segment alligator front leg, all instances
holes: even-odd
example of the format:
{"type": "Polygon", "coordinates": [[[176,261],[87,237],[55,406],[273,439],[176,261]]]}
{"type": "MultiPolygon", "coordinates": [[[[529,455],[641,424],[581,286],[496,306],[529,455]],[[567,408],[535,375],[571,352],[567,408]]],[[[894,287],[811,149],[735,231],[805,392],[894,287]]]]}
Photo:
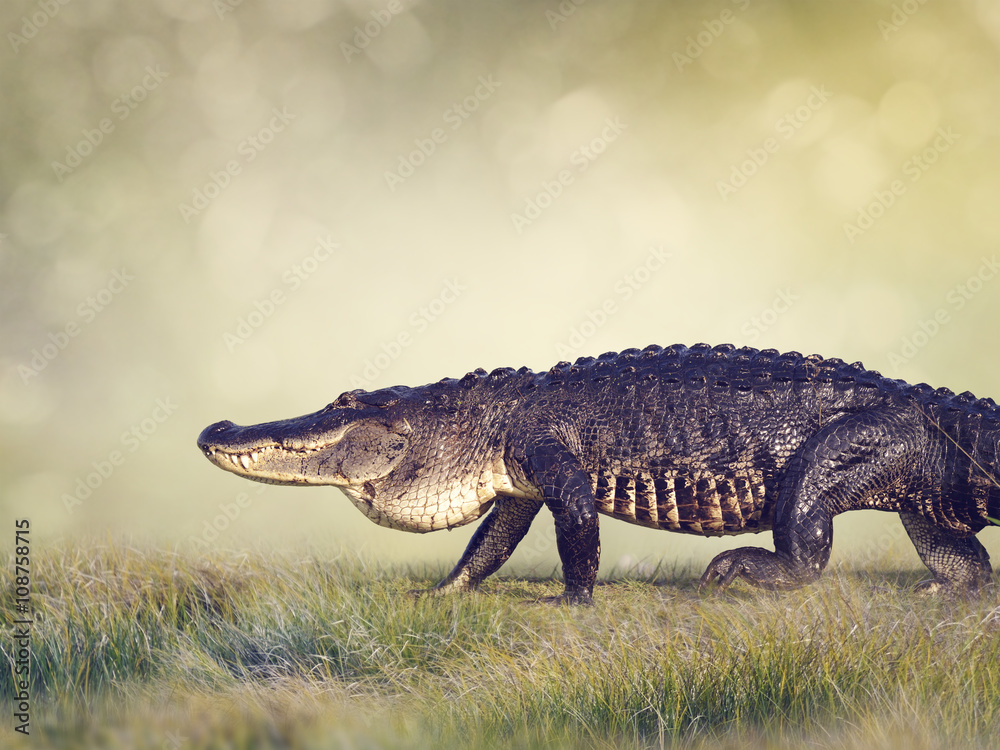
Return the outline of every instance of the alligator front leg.
{"type": "Polygon", "coordinates": [[[542,503],[537,501],[499,496],[494,507],[477,529],[459,562],[450,574],[434,588],[413,593],[430,593],[441,594],[474,589],[483,580],[501,567],[527,532],[542,503]]]}
{"type": "Polygon", "coordinates": [[[565,589],[563,595],[552,597],[544,597],[541,601],[558,604],[593,604],[592,596],[599,565],[600,549],[598,520],[597,515],[577,523],[557,515],[555,528],[557,547],[563,567],[565,589]]]}
{"type": "Polygon", "coordinates": [[[557,547],[563,567],[565,588],[563,595],[542,599],[550,603],[592,604],[592,593],[598,570],[600,554],[599,529],[595,498],[589,479],[582,470],[576,457],[556,439],[547,436],[534,445],[525,455],[522,463],[528,475],[541,491],[545,502],[554,516],[557,547]]]}

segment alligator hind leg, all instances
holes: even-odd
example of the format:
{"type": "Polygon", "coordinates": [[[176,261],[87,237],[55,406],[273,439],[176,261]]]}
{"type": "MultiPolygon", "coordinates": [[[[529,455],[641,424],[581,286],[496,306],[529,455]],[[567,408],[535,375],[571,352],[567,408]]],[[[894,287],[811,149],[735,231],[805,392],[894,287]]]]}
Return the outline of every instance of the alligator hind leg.
{"type": "Polygon", "coordinates": [[[721,553],[714,558],[699,582],[699,588],[704,589],[716,581],[723,588],[739,578],[761,588],[775,590],[794,589],[815,581],[828,563],[832,545],[832,522],[834,511],[830,502],[831,477],[820,463],[809,464],[805,458],[795,457],[789,464],[784,485],[780,488],[773,526],[775,552],[757,547],[743,547],[721,553]]]}
{"type": "Polygon", "coordinates": [[[941,529],[924,516],[917,514],[901,513],[900,518],[922,561],[935,577],[918,585],[919,590],[928,593],[948,593],[958,591],[975,591],[990,580],[992,570],[988,553],[975,536],[959,536],[941,529]]]}
{"type": "Polygon", "coordinates": [[[724,588],[737,579],[742,579],[760,588],[774,590],[781,590],[798,588],[816,579],[818,575],[808,575],[808,570],[777,553],[762,548],[752,547],[743,547],[718,554],[711,562],[699,582],[699,590],[704,590],[717,581],[720,588],[724,588]]]}
{"type": "Polygon", "coordinates": [[[829,559],[832,547],[833,517],[839,513],[862,505],[869,493],[891,485],[907,458],[907,444],[901,441],[895,426],[877,413],[863,413],[831,424],[808,439],[787,464],[778,492],[773,523],[775,552],[753,547],[744,547],[722,553],[714,558],[700,581],[702,590],[717,580],[723,587],[739,577],[764,589],[793,589],[812,582],[819,578],[829,559]]]}
{"type": "Polygon", "coordinates": [[[477,529],[459,562],[450,574],[436,586],[426,591],[416,591],[412,593],[448,593],[473,589],[484,579],[501,567],[527,532],[542,503],[538,501],[516,499],[500,496],[490,513],[477,529]]]}

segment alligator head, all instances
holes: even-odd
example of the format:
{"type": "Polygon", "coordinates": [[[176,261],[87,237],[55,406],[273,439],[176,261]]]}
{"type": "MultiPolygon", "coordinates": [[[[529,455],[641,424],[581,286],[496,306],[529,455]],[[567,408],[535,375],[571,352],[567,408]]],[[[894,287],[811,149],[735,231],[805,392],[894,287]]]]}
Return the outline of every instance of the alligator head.
{"type": "Polygon", "coordinates": [[[331,485],[341,488],[358,508],[377,524],[416,533],[452,527],[476,520],[491,506],[494,496],[492,462],[484,459],[478,467],[467,449],[455,411],[428,408],[416,390],[401,387],[372,392],[356,391],[345,393],[324,409],[296,418],[243,427],[224,420],[208,427],[198,437],[198,445],[207,458],[221,468],[251,480],[275,484],[304,485],[331,485]]]}

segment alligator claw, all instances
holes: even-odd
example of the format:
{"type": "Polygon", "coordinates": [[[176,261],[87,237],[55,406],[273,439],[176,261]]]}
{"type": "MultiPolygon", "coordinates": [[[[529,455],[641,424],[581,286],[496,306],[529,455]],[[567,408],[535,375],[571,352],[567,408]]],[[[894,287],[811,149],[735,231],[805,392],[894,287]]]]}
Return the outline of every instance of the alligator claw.
{"type": "Polygon", "coordinates": [[[591,596],[580,594],[563,594],[556,596],[550,596],[542,597],[530,600],[526,600],[526,603],[537,604],[545,604],[557,606],[593,606],[593,600],[591,596]]]}
{"type": "Polygon", "coordinates": [[[758,587],[769,590],[784,590],[797,588],[818,578],[818,572],[812,574],[806,569],[799,569],[773,552],[757,547],[743,547],[721,553],[712,560],[699,582],[699,591],[703,591],[711,586],[717,581],[720,590],[724,589],[737,579],[741,578],[758,587]]]}
{"type": "Polygon", "coordinates": [[[915,594],[924,597],[946,598],[967,597],[975,597],[982,594],[983,588],[972,584],[965,586],[934,578],[917,583],[912,589],[915,594]]]}
{"type": "Polygon", "coordinates": [[[720,591],[728,587],[736,577],[742,573],[744,565],[737,555],[730,554],[734,551],[722,553],[712,560],[699,582],[698,587],[700,593],[716,585],[720,591]]]}
{"type": "Polygon", "coordinates": [[[424,596],[435,596],[441,593],[433,587],[428,589],[411,589],[406,592],[407,595],[416,598],[424,596]]]}
{"type": "Polygon", "coordinates": [[[424,589],[409,589],[406,594],[415,598],[424,597],[436,597],[448,595],[457,591],[466,591],[470,589],[461,589],[447,585],[443,586],[439,585],[424,589]]]}

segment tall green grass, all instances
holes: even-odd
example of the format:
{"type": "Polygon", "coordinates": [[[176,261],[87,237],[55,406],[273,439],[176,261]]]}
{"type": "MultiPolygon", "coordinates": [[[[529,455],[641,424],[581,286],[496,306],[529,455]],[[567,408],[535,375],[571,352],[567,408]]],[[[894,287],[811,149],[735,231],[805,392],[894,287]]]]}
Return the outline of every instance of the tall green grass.
{"type": "MultiPolygon", "coordinates": [[[[995,588],[978,599],[937,600],[910,593],[920,574],[832,571],[820,584],[798,592],[773,594],[735,587],[729,593],[701,596],[693,589],[695,570],[661,571],[643,581],[624,571],[597,589],[594,608],[563,608],[529,602],[560,590],[558,581],[497,577],[471,596],[413,598],[406,591],[432,584],[444,571],[387,568],[346,555],[311,554],[294,557],[265,552],[176,553],[115,542],[87,542],[34,553],[33,601],[38,617],[32,632],[32,747],[547,747],[906,747],[995,747],[1000,733],[1000,612],[995,588]]],[[[13,612],[12,564],[5,567],[0,601],[5,612],[13,612]]],[[[0,672],[0,697],[9,709],[13,693],[11,670],[0,672]]],[[[10,710],[5,710],[3,743],[15,740],[10,710]]]]}

